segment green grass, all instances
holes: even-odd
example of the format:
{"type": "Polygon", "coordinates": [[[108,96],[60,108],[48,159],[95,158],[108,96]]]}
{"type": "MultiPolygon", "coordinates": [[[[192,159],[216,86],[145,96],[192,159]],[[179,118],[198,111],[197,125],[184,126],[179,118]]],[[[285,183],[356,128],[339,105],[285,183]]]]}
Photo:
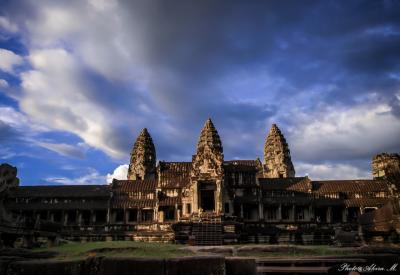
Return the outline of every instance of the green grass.
{"type": "Polygon", "coordinates": [[[111,242],[86,242],[88,243],[70,242],[59,246],[48,248],[38,248],[33,251],[53,251],[57,253],[56,259],[74,259],[85,258],[91,256],[105,256],[128,257],[144,257],[165,258],[174,257],[191,256],[193,253],[180,249],[183,245],[151,243],[128,241],[113,241],[111,242]]]}
{"type": "Polygon", "coordinates": [[[245,257],[249,256],[258,257],[280,257],[278,256],[287,257],[294,257],[317,256],[343,256],[355,254],[355,251],[351,249],[341,249],[323,245],[317,245],[313,246],[288,246],[285,250],[279,251],[238,251],[237,255],[245,257]]]}
{"type": "MultiPolygon", "coordinates": [[[[134,257],[143,257],[162,258],[181,257],[186,256],[214,254],[215,253],[223,255],[223,252],[219,253],[215,251],[211,252],[202,251],[194,252],[184,248],[188,246],[173,244],[151,243],[144,242],[124,241],[105,241],[101,242],[89,242],[85,243],[71,242],[58,246],[49,248],[38,248],[33,251],[49,251],[57,253],[56,259],[80,259],[92,256],[134,257]]],[[[285,246],[251,245],[250,249],[247,245],[236,245],[232,247],[236,250],[235,256],[250,257],[293,257],[316,256],[344,256],[354,254],[355,250],[350,248],[344,249],[321,245],[322,246],[285,246]]]]}

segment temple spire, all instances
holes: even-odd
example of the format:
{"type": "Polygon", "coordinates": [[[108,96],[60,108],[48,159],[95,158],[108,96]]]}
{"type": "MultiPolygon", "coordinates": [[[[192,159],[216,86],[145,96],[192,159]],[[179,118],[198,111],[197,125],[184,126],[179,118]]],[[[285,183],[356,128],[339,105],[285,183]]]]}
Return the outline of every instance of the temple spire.
{"type": "Polygon", "coordinates": [[[272,124],[272,126],[266,139],[264,150],[264,158],[265,162],[264,171],[264,177],[271,178],[295,177],[295,171],[291,159],[289,147],[287,143],[285,138],[276,124],[272,124]]]}
{"type": "Polygon", "coordinates": [[[211,119],[209,118],[208,118],[204,125],[199,138],[197,148],[197,153],[202,153],[205,147],[209,147],[214,153],[221,154],[223,153],[223,149],[221,141],[218,133],[211,119]]]}
{"type": "Polygon", "coordinates": [[[156,153],[154,144],[152,139],[149,133],[145,127],[141,131],[135,142],[132,150],[131,155],[130,163],[128,173],[128,179],[131,180],[143,179],[150,178],[154,178],[155,174],[156,160],[156,153]]]}
{"type": "Polygon", "coordinates": [[[193,156],[193,171],[196,173],[206,173],[209,171],[213,171],[217,174],[221,173],[221,169],[223,160],[223,149],[221,141],[218,133],[211,119],[209,117],[204,125],[203,129],[201,131],[197,146],[196,155],[193,156]]]}

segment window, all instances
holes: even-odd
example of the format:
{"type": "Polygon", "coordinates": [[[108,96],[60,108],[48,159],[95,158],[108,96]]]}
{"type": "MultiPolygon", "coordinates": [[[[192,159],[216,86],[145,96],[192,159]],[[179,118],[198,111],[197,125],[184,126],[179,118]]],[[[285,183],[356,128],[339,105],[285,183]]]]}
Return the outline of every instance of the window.
{"type": "Polygon", "coordinates": [[[153,210],[142,210],[142,221],[152,221],[153,219],[153,210]]]}
{"type": "Polygon", "coordinates": [[[164,214],[165,216],[164,215],[165,220],[174,220],[175,218],[175,211],[174,207],[169,207],[164,210],[164,214]]]}
{"type": "Polygon", "coordinates": [[[124,220],[124,211],[122,210],[117,210],[116,212],[115,221],[118,222],[123,222],[124,220]]]}
{"type": "Polygon", "coordinates": [[[137,220],[137,213],[138,213],[136,209],[132,209],[128,211],[128,221],[131,222],[136,222],[137,220]]]}
{"type": "Polygon", "coordinates": [[[229,213],[230,212],[229,203],[225,203],[225,213],[229,213]]]}
{"type": "Polygon", "coordinates": [[[186,212],[189,214],[191,214],[191,204],[189,203],[187,204],[186,205],[186,212]]]}
{"type": "Polygon", "coordinates": [[[270,220],[276,220],[277,218],[277,209],[275,208],[268,208],[267,211],[267,219],[270,220]]]}

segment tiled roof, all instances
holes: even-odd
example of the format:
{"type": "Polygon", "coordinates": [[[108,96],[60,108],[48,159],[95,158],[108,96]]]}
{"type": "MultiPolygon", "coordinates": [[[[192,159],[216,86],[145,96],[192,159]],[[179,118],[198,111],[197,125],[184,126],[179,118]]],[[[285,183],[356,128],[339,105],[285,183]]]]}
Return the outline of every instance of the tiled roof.
{"type": "Polygon", "coordinates": [[[313,199],[310,197],[303,197],[295,196],[293,197],[272,197],[264,198],[262,199],[263,203],[270,205],[277,205],[281,204],[286,205],[291,205],[293,204],[301,206],[313,204],[313,199]]]}
{"type": "Polygon", "coordinates": [[[306,177],[295,177],[291,178],[259,178],[259,182],[261,187],[263,190],[272,191],[284,190],[287,191],[308,192],[311,187],[309,179],[306,177]]]}
{"type": "Polygon", "coordinates": [[[125,193],[126,192],[147,191],[155,191],[155,190],[157,186],[157,181],[154,179],[147,179],[145,180],[114,180],[112,184],[112,190],[115,192],[125,193]]]}
{"type": "Polygon", "coordinates": [[[10,190],[9,197],[21,197],[27,198],[31,197],[58,198],[64,198],[71,197],[75,198],[98,197],[106,197],[110,196],[110,185],[62,185],[58,186],[21,186],[14,189],[10,190]]]}
{"type": "Polygon", "coordinates": [[[230,160],[228,161],[224,161],[223,165],[224,169],[226,172],[241,171],[251,171],[255,172],[260,164],[260,161],[258,160],[230,160]]]}
{"type": "Polygon", "coordinates": [[[222,163],[225,165],[234,165],[251,166],[255,166],[259,165],[259,160],[229,160],[222,163]]]}
{"type": "Polygon", "coordinates": [[[346,207],[373,207],[380,206],[384,205],[390,201],[386,198],[358,198],[356,199],[348,199],[344,200],[344,205],[345,203],[346,207]]]}
{"type": "Polygon", "coordinates": [[[348,193],[355,192],[361,193],[364,192],[388,192],[388,185],[386,181],[382,180],[331,180],[327,181],[312,181],[313,190],[318,194],[322,194],[340,192],[348,193]]]}
{"type": "Polygon", "coordinates": [[[156,203],[156,200],[148,199],[131,199],[127,197],[114,197],[111,202],[111,208],[115,209],[132,208],[151,208],[155,207],[156,203]]]}
{"type": "Polygon", "coordinates": [[[181,188],[187,186],[190,182],[190,177],[192,166],[192,162],[160,162],[159,164],[161,184],[162,188],[181,188]]]}
{"type": "Polygon", "coordinates": [[[177,196],[179,197],[166,197],[160,200],[159,202],[159,206],[175,206],[176,204],[180,205],[182,204],[181,197],[177,196]]]}
{"type": "Polygon", "coordinates": [[[80,201],[64,202],[61,201],[57,203],[48,203],[38,202],[20,203],[12,202],[10,201],[6,203],[6,208],[11,210],[15,209],[20,210],[75,210],[85,210],[108,209],[108,200],[101,201],[88,201],[84,202],[80,201]]]}

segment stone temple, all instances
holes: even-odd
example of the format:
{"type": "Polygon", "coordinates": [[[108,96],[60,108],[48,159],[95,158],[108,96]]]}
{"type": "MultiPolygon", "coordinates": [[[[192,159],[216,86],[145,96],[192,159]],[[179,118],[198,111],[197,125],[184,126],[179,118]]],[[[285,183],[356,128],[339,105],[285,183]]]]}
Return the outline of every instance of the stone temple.
{"type": "MultiPolygon", "coordinates": [[[[28,186],[10,185],[0,199],[11,216],[25,228],[45,232],[50,227],[64,238],[74,240],[115,240],[124,239],[165,242],[177,242],[197,244],[221,244],[241,242],[261,242],[270,243],[295,242],[308,244],[321,243],[330,239],[337,228],[352,228],[357,231],[360,216],[378,211],[383,206],[392,205],[391,209],[398,207],[398,194],[400,167],[400,156],[396,154],[380,154],[373,159],[373,179],[335,180],[313,180],[307,177],[296,177],[287,141],[278,126],[273,124],[265,140],[264,160],[224,160],[222,141],[212,121],[208,118],[200,134],[196,149],[191,162],[157,161],[154,143],[147,129],[141,131],[134,144],[131,154],[127,180],[115,180],[109,185],[73,186],[28,186]]],[[[392,234],[396,230],[385,226],[383,234],[392,234]]]]}

